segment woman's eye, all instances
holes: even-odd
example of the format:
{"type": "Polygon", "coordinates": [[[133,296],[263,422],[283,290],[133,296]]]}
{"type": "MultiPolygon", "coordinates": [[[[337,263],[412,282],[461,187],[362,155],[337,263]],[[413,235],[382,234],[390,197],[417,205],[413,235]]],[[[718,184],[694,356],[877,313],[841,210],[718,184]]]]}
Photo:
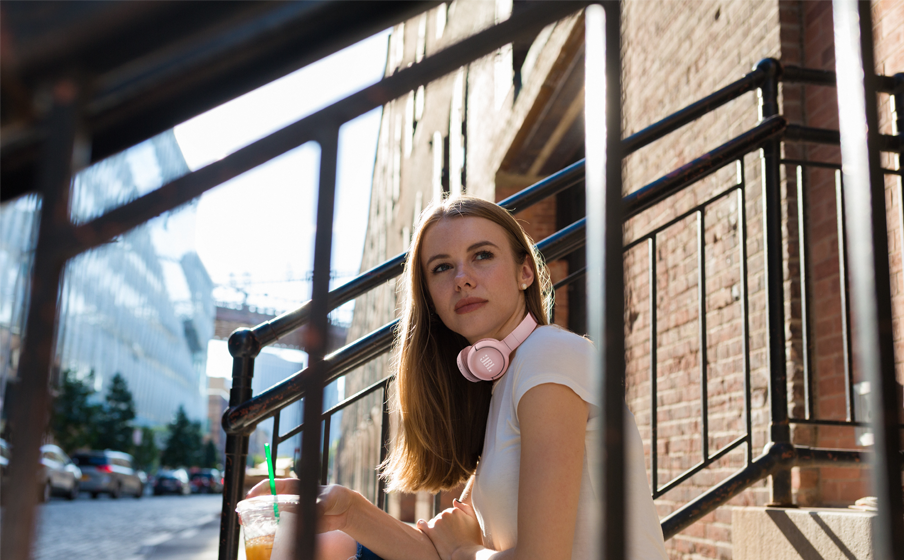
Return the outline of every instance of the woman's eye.
{"type": "Polygon", "coordinates": [[[432,271],[434,274],[438,273],[443,272],[450,269],[451,265],[444,263],[436,266],[432,271]]]}
{"type": "Polygon", "coordinates": [[[494,255],[491,251],[483,250],[485,251],[480,251],[475,255],[475,259],[478,260],[486,260],[491,259],[495,256],[494,255]]]}

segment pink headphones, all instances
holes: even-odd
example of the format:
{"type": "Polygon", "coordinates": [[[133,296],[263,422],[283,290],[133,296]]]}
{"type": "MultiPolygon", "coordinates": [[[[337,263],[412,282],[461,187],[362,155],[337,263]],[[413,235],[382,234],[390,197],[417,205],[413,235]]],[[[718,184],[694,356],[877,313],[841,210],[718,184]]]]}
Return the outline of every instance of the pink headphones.
{"type": "Polygon", "coordinates": [[[465,348],[460,352],[457,358],[457,365],[465,378],[473,382],[496,380],[504,374],[508,367],[510,354],[530,335],[537,326],[536,321],[529,312],[522,322],[502,341],[490,338],[480,340],[473,345],[465,348]]]}

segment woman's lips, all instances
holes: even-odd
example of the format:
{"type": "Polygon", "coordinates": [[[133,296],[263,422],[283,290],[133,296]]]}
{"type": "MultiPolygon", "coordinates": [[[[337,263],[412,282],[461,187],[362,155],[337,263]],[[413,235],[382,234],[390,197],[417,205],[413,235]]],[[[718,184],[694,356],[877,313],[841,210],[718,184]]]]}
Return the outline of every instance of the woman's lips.
{"type": "Polygon", "coordinates": [[[464,305],[459,304],[454,311],[458,314],[466,314],[478,309],[488,302],[485,300],[481,300],[474,298],[473,301],[463,301],[464,305]]]}

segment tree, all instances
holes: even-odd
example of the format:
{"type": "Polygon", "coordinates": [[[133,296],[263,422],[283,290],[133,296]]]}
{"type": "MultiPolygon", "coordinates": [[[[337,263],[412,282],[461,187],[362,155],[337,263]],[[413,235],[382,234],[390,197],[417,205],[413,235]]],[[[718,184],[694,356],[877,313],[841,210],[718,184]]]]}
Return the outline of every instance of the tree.
{"type": "Polygon", "coordinates": [[[189,420],[182,406],[180,406],[173,421],[167,426],[168,436],[167,442],[161,458],[161,464],[172,467],[185,467],[198,466],[202,458],[201,454],[202,446],[202,430],[199,422],[189,420]]]}
{"type": "Polygon", "coordinates": [[[72,452],[78,449],[94,447],[95,426],[100,412],[100,406],[89,401],[94,394],[93,383],[94,374],[92,370],[85,379],[79,379],[75,370],[68,369],[63,372],[61,385],[53,404],[51,428],[54,438],[58,445],[68,452],[72,452]]]}
{"type": "Polygon", "coordinates": [[[111,449],[124,452],[132,452],[134,427],[133,422],[136,416],[133,397],[124,378],[120,373],[116,373],[112,379],[111,385],[105,397],[105,401],[99,418],[97,438],[95,444],[99,449],[111,449]]]}
{"type": "Polygon", "coordinates": [[[147,472],[152,472],[159,466],[160,456],[160,450],[157,445],[155,432],[150,427],[141,427],[141,441],[134,449],[133,457],[138,468],[147,472]]]}
{"type": "Polygon", "coordinates": [[[203,448],[203,458],[201,464],[202,467],[207,468],[221,468],[221,464],[218,450],[212,439],[207,439],[203,448]]]}

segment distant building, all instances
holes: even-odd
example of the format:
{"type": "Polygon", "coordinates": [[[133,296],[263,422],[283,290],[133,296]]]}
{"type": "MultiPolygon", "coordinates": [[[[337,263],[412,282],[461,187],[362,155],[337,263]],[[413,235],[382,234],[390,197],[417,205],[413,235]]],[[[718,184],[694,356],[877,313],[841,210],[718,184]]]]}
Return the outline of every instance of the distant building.
{"type": "MultiPolygon", "coordinates": [[[[64,370],[72,370],[86,380],[92,371],[94,387],[101,398],[114,374],[121,372],[135,398],[138,425],[159,426],[169,422],[180,405],[192,420],[206,419],[207,380],[206,375],[207,343],[213,336],[215,308],[212,281],[194,249],[195,203],[191,203],[137,228],[100,247],[80,255],[68,262],[62,284],[54,379],[64,370]]],[[[89,167],[74,177],[72,189],[72,220],[83,223],[189,172],[172,130],[89,167]]],[[[24,320],[28,278],[33,253],[35,218],[41,204],[32,196],[10,202],[0,210],[0,353],[5,358],[0,368],[0,387],[15,381],[20,334],[24,320]]]]}

